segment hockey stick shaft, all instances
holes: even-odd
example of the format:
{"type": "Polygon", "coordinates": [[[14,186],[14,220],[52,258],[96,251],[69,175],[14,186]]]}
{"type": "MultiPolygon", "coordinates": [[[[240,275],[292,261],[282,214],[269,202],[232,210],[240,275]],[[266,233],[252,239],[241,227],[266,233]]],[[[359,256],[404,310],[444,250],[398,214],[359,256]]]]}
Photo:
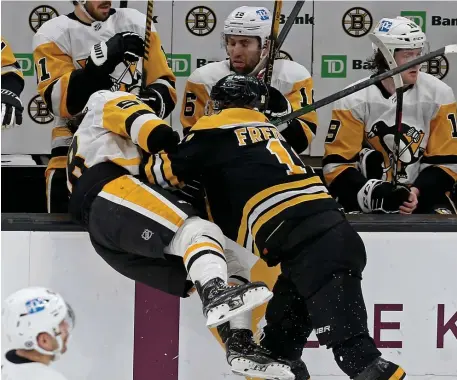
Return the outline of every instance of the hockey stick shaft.
{"type": "Polygon", "coordinates": [[[270,43],[268,55],[266,65],[266,70],[264,76],[264,80],[265,84],[270,85],[271,81],[274,62],[276,50],[275,46],[278,37],[280,20],[281,18],[282,0],[275,0],[273,15],[273,19],[271,28],[270,39],[270,43]]]}
{"type": "Polygon", "coordinates": [[[275,54],[275,58],[283,44],[287,36],[295,22],[296,18],[298,15],[305,2],[306,1],[297,1],[288,17],[286,22],[280,32],[277,40],[275,46],[276,53],[275,54]]]}
{"type": "Polygon", "coordinates": [[[405,64],[359,83],[328,96],[320,100],[282,117],[271,121],[272,124],[277,126],[293,119],[320,108],[342,98],[350,95],[372,85],[380,82],[385,79],[402,72],[412,67],[419,65],[436,57],[445,54],[457,53],[457,44],[455,45],[448,45],[423,56],[417,58],[405,64]]]}
{"type": "Polygon", "coordinates": [[[146,88],[147,82],[147,68],[149,60],[149,56],[151,32],[153,20],[153,7],[154,3],[153,0],[148,0],[147,3],[146,24],[145,29],[145,40],[144,38],[145,45],[142,66],[142,89],[146,88]]]}
{"type": "MultiPolygon", "coordinates": [[[[292,10],[290,15],[288,17],[286,22],[280,32],[275,45],[275,53],[274,57],[276,57],[285,40],[293,25],[297,16],[301,9],[305,1],[297,1],[292,10]]],[[[250,74],[255,76],[265,67],[268,57],[267,56],[262,59],[256,67],[250,74]]]]}

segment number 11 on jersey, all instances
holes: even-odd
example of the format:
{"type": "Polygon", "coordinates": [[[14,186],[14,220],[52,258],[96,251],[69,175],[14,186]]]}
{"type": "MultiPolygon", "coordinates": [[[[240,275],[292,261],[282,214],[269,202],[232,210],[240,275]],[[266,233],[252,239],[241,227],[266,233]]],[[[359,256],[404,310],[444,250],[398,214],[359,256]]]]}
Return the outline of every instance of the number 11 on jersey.
{"type": "MultiPolygon", "coordinates": [[[[267,148],[271,154],[274,154],[280,163],[288,166],[287,175],[299,174],[303,174],[307,172],[305,168],[294,163],[292,158],[290,154],[286,148],[282,144],[280,140],[276,139],[271,139],[268,141],[267,148]]],[[[293,152],[300,161],[301,161],[299,157],[293,152]]]]}

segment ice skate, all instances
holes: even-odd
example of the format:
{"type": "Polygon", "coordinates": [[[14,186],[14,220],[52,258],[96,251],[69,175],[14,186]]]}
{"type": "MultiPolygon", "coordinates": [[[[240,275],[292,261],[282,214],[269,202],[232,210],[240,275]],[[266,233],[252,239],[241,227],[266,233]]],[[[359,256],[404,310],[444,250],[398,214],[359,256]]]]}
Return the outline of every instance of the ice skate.
{"type": "Polygon", "coordinates": [[[250,310],[266,302],[272,298],[273,294],[263,282],[255,282],[241,285],[229,286],[220,278],[214,278],[202,286],[198,281],[195,284],[203,304],[203,313],[207,319],[207,326],[211,328],[221,325],[237,315],[250,310]]]}
{"type": "Polygon", "coordinates": [[[371,364],[367,367],[364,371],[354,378],[354,380],[401,380],[406,379],[406,374],[404,370],[398,365],[379,357],[371,364]]]}
{"type": "Polygon", "coordinates": [[[257,378],[276,380],[293,380],[295,377],[290,367],[286,361],[279,360],[273,357],[270,351],[256,344],[253,339],[253,335],[251,331],[247,329],[234,329],[225,343],[226,347],[226,354],[227,360],[231,367],[233,373],[243,376],[257,378]]]}

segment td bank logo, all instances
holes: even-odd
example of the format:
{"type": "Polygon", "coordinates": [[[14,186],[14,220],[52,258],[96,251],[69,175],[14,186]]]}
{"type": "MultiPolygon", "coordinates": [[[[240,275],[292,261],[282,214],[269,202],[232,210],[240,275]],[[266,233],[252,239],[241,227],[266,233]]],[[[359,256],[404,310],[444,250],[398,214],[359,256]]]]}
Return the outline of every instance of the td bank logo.
{"type": "Polygon", "coordinates": [[[321,78],[346,78],[347,74],[347,55],[323,55],[321,63],[321,78]]]}
{"type": "Polygon", "coordinates": [[[31,53],[14,53],[15,57],[21,67],[23,75],[26,76],[34,76],[34,69],[33,54],[31,53]]]}
{"type": "Polygon", "coordinates": [[[401,16],[408,18],[415,23],[421,28],[424,33],[426,32],[426,11],[401,11],[401,16]]]}
{"type": "Polygon", "coordinates": [[[172,70],[176,77],[186,77],[190,76],[191,70],[191,54],[166,54],[167,60],[169,66],[172,70]]]}

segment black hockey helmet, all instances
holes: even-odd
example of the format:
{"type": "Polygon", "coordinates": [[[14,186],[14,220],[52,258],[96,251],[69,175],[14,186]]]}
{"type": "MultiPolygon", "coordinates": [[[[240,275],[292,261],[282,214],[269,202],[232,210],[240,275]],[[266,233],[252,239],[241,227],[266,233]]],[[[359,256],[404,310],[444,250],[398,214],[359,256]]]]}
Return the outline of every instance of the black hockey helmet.
{"type": "Polygon", "coordinates": [[[240,74],[230,74],[217,82],[211,90],[210,99],[207,103],[205,114],[208,115],[219,112],[224,109],[229,108],[242,108],[255,109],[261,112],[264,110],[268,100],[268,89],[264,82],[253,76],[249,76],[240,74]]]}

